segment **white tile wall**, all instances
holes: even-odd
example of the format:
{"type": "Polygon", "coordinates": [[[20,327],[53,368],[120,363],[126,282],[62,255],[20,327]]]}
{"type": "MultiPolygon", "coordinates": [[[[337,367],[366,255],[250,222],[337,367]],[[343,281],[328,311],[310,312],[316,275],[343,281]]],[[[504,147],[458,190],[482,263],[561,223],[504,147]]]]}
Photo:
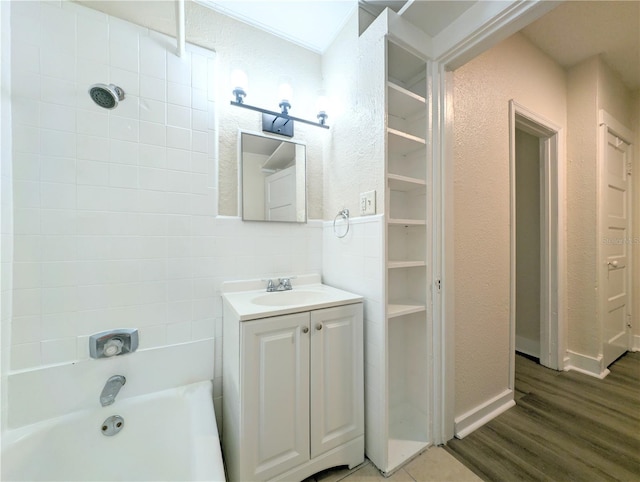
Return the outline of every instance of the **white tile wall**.
{"type": "Polygon", "coordinates": [[[87,360],[89,334],[116,327],[137,327],[140,331],[140,350],[208,339],[216,360],[214,385],[217,405],[221,399],[221,303],[219,289],[221,281],[322,271],[322,222],[299,225],[244,223],[237,218],[216,218],[217,138],[214,92],[215,57],[212,52],[190,45],[182,60],[173,55],[175,40],[65,0],[60,3],[12,2],[12,26],[13,182],[15,186],[13,235],[9,238],[15,246],[12,271],[17,283],[13,292],[11,367],[13,372],[38,370],[48,366],[87,360]],[[124,88],[126,97],[115,110],[107,111],[94,105],[86,92],[92,83],[113,83],[124,88]]]}
{"type": "MultiPolygon", "coordinates": [[[[365,442],[367,455],[378,460],[386,450],[386,416],[382,411],[386,406],[386,369],[380,361],[384,360],[386,332],[384,297],[384,219],[382,215],[350,219],[350,232],[343,238],[339,238],[334,234],[333,222],[324,222],[323,237],[323,282],[364,296],[365,386],[365,442]]],[[[343,234],[342,227],[338,226],[339,234],[343,234]]]]}
{"type": "MultiPolygon", "coordinates": [[[[24,382],[31,387],[25,394],[42,389],[43,380],[71,383],[63,367],[82,366],[92,373],[88,344],[89,334],[117,327],[137,327],[140,331],[140,351],[188,343],[211,350],[205,359],[215,359],[214,392],[217,414],[221,414],[222,378],[222,309],[219,288],[221,282],[236,279],[275,277],[290,274],[322,272],[323,228],[321,221],[301,225],[245,223],[236,218],[216,217],[217,123],[214,90],[215,58],[212,52],[190,45],[182,60],[173,54],[175,40],[71,2],[11,2],[12,154],[3,157],[2,181],[2,209],[11,215],[3,217],[3,333],[11,331],[10,366],[15,388],[24,382]],[[90,100],[87,90],[92,83],[113,83],[124,88],[126,97],[113,112],[101,109],[90,100]],[[14,286],[4,280],[12,274],[14,286]]],[[[31,414],[20,412],[10,420],[12,426],[45,416],[42,407],[31,414]]],[[[177,364],[175,369],[188,379],[192,365],[177,364]]],[[[93,390],[80,398],[94,400],[93,390]]]]}

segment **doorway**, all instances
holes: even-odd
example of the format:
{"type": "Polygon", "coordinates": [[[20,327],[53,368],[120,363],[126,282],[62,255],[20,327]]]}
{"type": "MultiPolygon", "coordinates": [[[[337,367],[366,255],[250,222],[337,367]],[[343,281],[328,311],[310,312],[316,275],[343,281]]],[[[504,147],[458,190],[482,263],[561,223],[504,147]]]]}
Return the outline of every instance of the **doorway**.
{"type": "Polygon", "coordinates": [[[541,174],[542,168],[539,137],[519,128],[516,122],[515,139],[515,151],[516,241],[516,257],[515,344],[516,352],[527,356],[539,362],[540,357],[541,317],[541,284],[542,258],[541,248],[542,244],[541,207],[542,194],[544,187],[541,174]]]}
{"type": "Polygon", "coordinates": [[[564,167],[559,161],[562,148],[561,128],[511,99],[510,104],[510,216],[511,249],[510,275],[510,354],[510,389],[515,385],[515,354],[516,350],[538,359],[543,366],[562,371],[564,360],[562,354],[564,343],[563,329],[564,285],[564,239],[562,226],[564,226],[564,167]]]}

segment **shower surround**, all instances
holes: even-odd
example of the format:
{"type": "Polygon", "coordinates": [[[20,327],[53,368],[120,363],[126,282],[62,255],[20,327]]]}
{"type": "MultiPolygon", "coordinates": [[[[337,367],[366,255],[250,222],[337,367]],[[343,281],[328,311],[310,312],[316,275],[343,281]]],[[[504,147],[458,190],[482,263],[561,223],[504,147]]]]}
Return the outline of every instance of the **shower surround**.
{"type": "Polygon", "coordinates": [[[92,385],[104,384],[101,365],[110,360],[90,360],[88,338],[93,333],[115,328],[139,328],[140,351],[126,356],[133,367],[140,359],[146,370],[153,370],[142,358],[146,352],[165,350],[168,357],[184,356],[173,368],[180,373],[166,386],[151,383],[149,389],[157,390],[213,377],[216,406],[220,407],[221,385],[221,305],[218,287],[223,280],[272,277],[287,273],[321,272],[322,227],[320,222],[292,226],[243,223],[236,217],[217,217],[218,136],[215,98],[217,59],[212,51],[188,44],[185,57],[176,57],[174,39],[71,2],[57,2],[12,2],[3,12],[10,10],[11,46],[12,173],[7,183],[13,190],[13,199],[3,200],[3,209],[13,215],[12,251],[3,248],[3,266],[10,268],[12,310],[3,317],[3,324],[10,324],[10,337],[3,337],[3,350],[10,348],[10,367],[3,364],[10,416],[4,421],[7,429],[82,408],[64,396],[53,414],[39,409],[26,414],[19,391],[26,388],[33,397],[46,392],[49,382],[69,383],[79,373],[88,386],[79,398],[92,404],[92,385]],[[94,105],[87,91],[95,83],[118,84],[126,96],[113,111],[94,105]],[[197,365],[209,363],[204,371],[197,365]]]}

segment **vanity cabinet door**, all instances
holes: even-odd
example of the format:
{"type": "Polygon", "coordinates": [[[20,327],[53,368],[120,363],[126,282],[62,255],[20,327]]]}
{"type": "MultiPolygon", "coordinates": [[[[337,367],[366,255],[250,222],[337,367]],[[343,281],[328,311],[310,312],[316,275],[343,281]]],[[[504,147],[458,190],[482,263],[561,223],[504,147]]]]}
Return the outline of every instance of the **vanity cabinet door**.
{"type": "Polygon", "coordinates": [[[311,311],[311,459],[364,434],[363,346],[363,303],[358,303],[339,307],[311,311]]]}
{"type": "Polygon", "coordinates": [[[242,412],[241,444],[247,457],[242,465],[242,480],[266,480],[274,477],[309,460],[309,313],[301,313],[242,323],[241,357],[242,412]]]}

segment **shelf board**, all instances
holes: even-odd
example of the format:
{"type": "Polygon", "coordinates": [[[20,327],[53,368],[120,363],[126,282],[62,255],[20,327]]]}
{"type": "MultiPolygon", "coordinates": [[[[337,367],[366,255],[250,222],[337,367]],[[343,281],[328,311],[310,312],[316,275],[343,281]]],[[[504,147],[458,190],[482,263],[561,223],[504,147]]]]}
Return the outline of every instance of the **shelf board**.
{"type": "Polygon", "coordinates": [[[401,300],[396,302],[388,304],[387,309],[387,318],[389,319],[399,317],[405,315],[426,311],[426,306],[411,300],[405,301],[401,300]]]}
{"type": "Polygon", "coordinates": [[[387,102],[388,110],[391,115],[405,119],[424,117],[426,116],[426,103],[425,98],[391,81],[387,81],[388,91],[388,95],[387,102]]]}
{"type": "Polygon", "coordinates": [[[416,219],[401,219],[391,218],[387,220],[388,224],[397,225],[401,225],[410,226],[412,225],[417,226],[422,225],[426,225],[426,220],[416,219]]]}
{"type": "Polygon", "coordinates": [[[389,173],[387,176],[389,188],[395,191],[401,191],[405,192],[423,188],[426,186],[426,181],[422,179],[394,174],[389,173]]]}
{"type": "Polygon", "coordinates": [[[390,269],[420,267],[426,266],[426,262],[418,260],[411,260],[395,261],[389,260],[387,263],[387,267],[390,269]]]}
{"type": "Polygon", "coordinates": [[[295,158],[295,144],[290,142],[283,141],[274,151],[268,159],[264,163],[262,167],[265,169],[283,169],[293,162],[295,158]]]}
{"type": "Polygon", "coordinates": [[[393,155],[400,155],[404,156],[425,148],[426,144],[425,139],[420,137],[409,134],[396,129],[387,128],[389,149],[389,153],[393,155]]]}

